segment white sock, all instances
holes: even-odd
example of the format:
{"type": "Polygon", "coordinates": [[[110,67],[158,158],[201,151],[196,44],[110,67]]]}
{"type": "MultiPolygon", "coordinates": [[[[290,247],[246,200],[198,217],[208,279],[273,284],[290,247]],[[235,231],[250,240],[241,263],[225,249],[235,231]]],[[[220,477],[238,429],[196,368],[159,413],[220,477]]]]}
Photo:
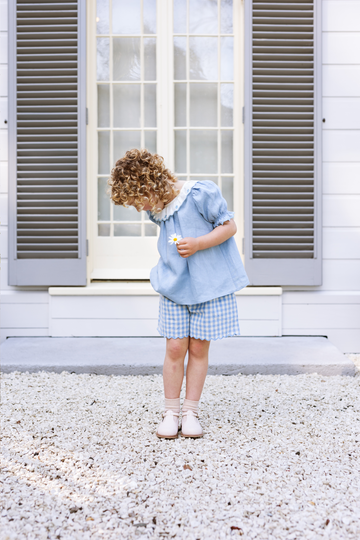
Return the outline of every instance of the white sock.
{"type": "Polygon", "coordinates": [[[180,396],[179,398],[173,399],[169,399],[165,398],[165,411],[171,410],[176,413],[179,413],[180,411],[180,396]]]}
{"type": "Polygon", "coordinates": [[[198,413],[199,403],[199,401],[193,401],[186,398],[184,400],[182,411],[183,413],[190,410],[194,412],[197,416],[198,413]]]}

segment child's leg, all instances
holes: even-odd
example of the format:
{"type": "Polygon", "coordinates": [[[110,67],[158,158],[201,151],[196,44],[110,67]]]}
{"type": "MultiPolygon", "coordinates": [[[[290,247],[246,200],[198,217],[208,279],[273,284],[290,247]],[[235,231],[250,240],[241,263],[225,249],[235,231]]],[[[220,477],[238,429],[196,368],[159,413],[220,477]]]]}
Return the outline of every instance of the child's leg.
{"type": "Polygon", "coordinates": [[[208,368],[208,356],[210,344],[210,341],[196,339],[190,336],[189,351],[186,378],[186,400],[199,401],[203,388],[208,368]]]}
{"type": "Polygon", "coordinates": [[[179,398],[184,375],[184,362],[187,350],[189,346],[189,337],[174,339],[166,338],[166,352],[163,370],[163,378],[165,398],[168,399],[174,399],[179,398]]]}

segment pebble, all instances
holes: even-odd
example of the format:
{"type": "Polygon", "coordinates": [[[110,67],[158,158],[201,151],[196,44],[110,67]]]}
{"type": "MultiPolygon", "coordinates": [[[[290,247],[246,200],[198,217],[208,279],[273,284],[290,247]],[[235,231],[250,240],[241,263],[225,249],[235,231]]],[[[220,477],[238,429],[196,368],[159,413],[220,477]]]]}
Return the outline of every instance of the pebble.
{"type": "MultiPolygon", "coordinates": [[[[20,373],[2,374],[2,427],[0,540],[56,539],[69,540],[96,540],[177,538],[187,540],[217,540],[238,537],[246,539],[301,539],[358,540],[360,536],[360,374],[353,377],[310,375],[288,376],[207,376],[199,414],[206,435],[201,439],[160,440],[154,435],[161,416],[163,401],[162,376],[99,376],[86,374],[20,373]]],[[[360,368],[360,355],[352,355],[352,359],[360,368]]]]}

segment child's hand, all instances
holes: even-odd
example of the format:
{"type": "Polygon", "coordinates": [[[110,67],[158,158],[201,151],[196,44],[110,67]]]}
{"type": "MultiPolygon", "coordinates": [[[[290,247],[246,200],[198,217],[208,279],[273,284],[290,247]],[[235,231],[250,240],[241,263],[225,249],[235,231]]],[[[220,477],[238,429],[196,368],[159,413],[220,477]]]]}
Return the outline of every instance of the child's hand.
{"type": "Polygon", "coordinates": [[[197,238],[189,237],[187,237],[182,239],[177,242],[177,250],[181,257],[186,258],[192,255],[198,251],[199,249],[199,242],[197,238]]]}

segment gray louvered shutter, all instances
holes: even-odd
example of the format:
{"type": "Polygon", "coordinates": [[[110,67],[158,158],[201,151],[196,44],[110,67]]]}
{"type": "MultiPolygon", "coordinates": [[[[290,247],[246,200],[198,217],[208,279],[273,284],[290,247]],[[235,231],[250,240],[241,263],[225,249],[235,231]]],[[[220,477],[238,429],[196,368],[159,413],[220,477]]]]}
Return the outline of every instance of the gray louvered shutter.
{"type": "Polygon", "coordinates": [[[85,142],[86,120],[85,87],[86,43],[85,38],[86,20],[85,16],[86,0],[36,0],[12,0],[8,3],[9,9],[9,285],[86,285],[86,245],[85,142]]]}
{"type": "Polygon", "coordinates": [[[245,264],[251,283],[255,285],[320,285],[322,280],[321,214],[321,1],[313,0],[272,1],[246,0],[245,95],[245,264]]]}

